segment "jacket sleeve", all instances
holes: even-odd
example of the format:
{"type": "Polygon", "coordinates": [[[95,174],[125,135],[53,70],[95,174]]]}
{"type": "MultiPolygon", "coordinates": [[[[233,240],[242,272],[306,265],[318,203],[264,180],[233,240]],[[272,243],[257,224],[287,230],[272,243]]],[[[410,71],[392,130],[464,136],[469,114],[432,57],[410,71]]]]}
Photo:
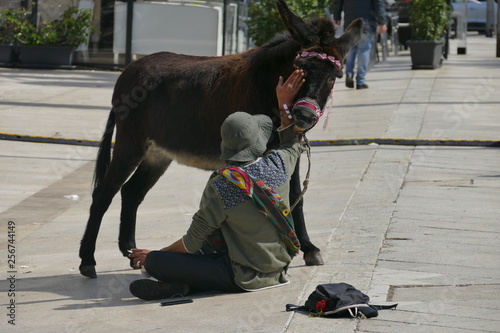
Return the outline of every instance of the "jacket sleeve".
{"type": "Polygon", "coordinates": [[[387,23],[387,16],[385,6],[385,1],[383,0],[374,0],[374,15],[378,25],[386,25],[387,23]]]}
{"type": "Polygon", "coordinates": [[[203,193],[199,209],[194,215],[190,226],[185,236],[183,236],[182,241],[187,251],[193,253],[200,249],[202,247],[203,243],[215,230],[220,228],[222,223],[226,220],[226,214],[223,208],[218,194],[209,181],[203,193]]]}
{"type": "Polygon", "coordinates": [[[293,131],[293,124],[284,129],[278,131],[280,139],[280,146],[277,150],[280,154],[285,164],[286,168],[292,172],[295,168],[295,164],[300,156],[301,152],[298,135],[293,131]]]}

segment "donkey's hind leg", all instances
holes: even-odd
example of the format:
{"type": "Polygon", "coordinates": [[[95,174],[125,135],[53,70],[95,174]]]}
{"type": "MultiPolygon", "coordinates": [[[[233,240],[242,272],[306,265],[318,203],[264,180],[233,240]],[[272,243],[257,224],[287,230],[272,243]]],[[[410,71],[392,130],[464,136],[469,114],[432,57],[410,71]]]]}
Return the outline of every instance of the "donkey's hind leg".
{"type": "Polygon", "coordinates": [[[144,152],[140,148],[136,149],[128,146],[130,149],[122,149],[118,140],[114,152],[113,159],[110,164],[105,176],[101,183],[95,188],[92,194],[92,203],[90,209],[90,214],[84,235],[81,242],[79,253],[81,260],[81,264],[79,268],[82,275],[92,278],[96,277],[95,267],[96,263],[94,255],[96,246],[96,242],[103,216],[111,203],[113,198],[120,188],[137,166],[142,158],[144,152]]]}
{"type": "MultiPolygon", "coordinates": [[[[145,157],[140,164],[133,175],[121,189],[122,203],[121,218],[119,240],[119,248],[124,256],[128,256],[128,250],[136,247],[135,236],[137,210],[147,193],[164,173],[172,161],[158,148],[154,147],[150,147],[145,157]]],[[[132,260],[130,265],[133,267],[132,260]]]]}

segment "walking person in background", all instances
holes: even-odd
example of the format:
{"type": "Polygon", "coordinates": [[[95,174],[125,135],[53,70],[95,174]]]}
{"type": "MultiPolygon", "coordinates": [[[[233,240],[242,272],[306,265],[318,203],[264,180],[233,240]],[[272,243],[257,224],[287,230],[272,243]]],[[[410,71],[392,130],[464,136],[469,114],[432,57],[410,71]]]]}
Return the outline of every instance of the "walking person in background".
{"type": "Polygon", "coordinates": [[[340,25],[342,10],[344,13],[344,27],[348,27],[351,22],[358,18],[363,18],[365,22],[365,27],[364,36],[360,42],[350,50],[345,60],[346,66],[346,86],[350,88],[354,88],[354,70],[357,59],[356,86],[357,89],[364,89],[368,88],[365,77],[368,70],[371,48],[378,33],[381,34],[385,33],[387,29],[386,23],[387,19],[384,0],[334,0],[333,8],[334,20],[335,24],[340,25]]]}

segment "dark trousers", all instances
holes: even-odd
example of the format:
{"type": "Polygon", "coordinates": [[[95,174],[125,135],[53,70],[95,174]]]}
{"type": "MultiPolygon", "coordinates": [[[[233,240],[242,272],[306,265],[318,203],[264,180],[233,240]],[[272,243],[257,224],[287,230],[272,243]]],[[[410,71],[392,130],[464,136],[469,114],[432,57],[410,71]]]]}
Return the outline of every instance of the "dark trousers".
{"type": "Polygon", "coordinates": [[[189,254],[160,251],[152,251],[147,255],[144,266],[147,272],[153,277],[162,282],[172,282],[186,284],[190,286],[190,292],[205,291],[240,292],[245,291],[234,282],[234,275],[231,263],[227,254],[189,254]]]}

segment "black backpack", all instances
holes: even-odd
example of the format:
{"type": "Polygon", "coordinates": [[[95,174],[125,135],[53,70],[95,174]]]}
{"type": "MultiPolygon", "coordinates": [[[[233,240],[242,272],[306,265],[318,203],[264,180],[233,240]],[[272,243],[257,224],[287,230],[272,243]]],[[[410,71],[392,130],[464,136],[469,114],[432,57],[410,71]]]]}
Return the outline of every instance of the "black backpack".
{"type": "Polygon", "coordinates": [[[308,311],[310,316],[347,317],[354,317],[369,318],[378,316],[378,310],[387,309],[392,309],[396,308],[397,304],[387,305],[368,305],[369,297],[351,285],[346,283],[331,283],[329,284],[321,284],[316,287],[315,291],[310,294],[304,306],[299,306],[292,304],[286,304],[286,311],[308,311]]]}

